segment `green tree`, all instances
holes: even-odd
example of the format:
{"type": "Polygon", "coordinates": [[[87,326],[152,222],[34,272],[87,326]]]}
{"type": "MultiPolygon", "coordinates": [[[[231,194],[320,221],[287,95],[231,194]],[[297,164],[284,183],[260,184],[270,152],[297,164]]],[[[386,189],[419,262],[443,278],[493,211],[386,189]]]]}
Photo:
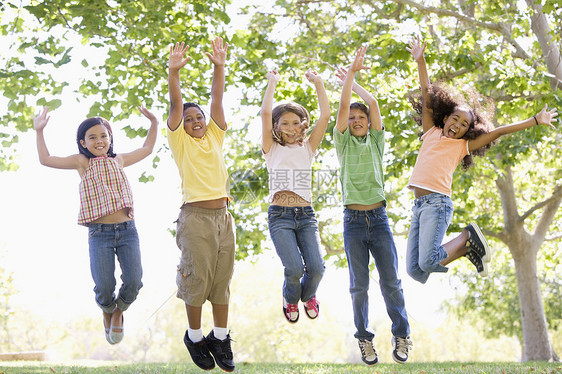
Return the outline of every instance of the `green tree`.
{"type": "MultiPolygon", "coordinates": [[[[312,109],[317,107],[311,89],[301,76],[308,67],[324,72],[344,64],[361,43],[368,43],[372,70],[361,82],[377,91],[388,133],[386,162],[389,214],[397,232],[405,232],[409,217],[408,208],[396,202],[400,201],[419,146],[406,95],[417,88],[415,67],[404,47],[410,33],[421,32],[429,41],[427,60],[432,77],[459,86],[473,87],[496,100],[498,126],[534,115],[542,105],[559,106],[562,76],[559,61],[562,9],[559,1],[549,0],[542,5],[509,1],[442,0],[431,6],[412,0],[369,1],[277,0],[274,6],[254,16],[249,29],[227,34],[232,47],[227,85],[244,91],[238,115],[254,118],[260,103],[267,68],[276,66],[284,77],[276,92],[276,100],[293,99],[312,109]]],[[[11,0],[1,3],[0,34],[9,46],[0,57],[0,102],[7,104],[0,116],[0,170],[15,170],[13,156],[19,133],[29,130],[34,108],[45,104],[57,109],[64,91],[73,90],[77,99],[96,98],[88,113],[114,120],[126,119],[134,107],[142,103],[153,108],[166,106],[167,44],[176,41],[188,41],[191,59],[182,79],[186,81],[185,96],[205,104],[209,96],[210,69],[201,53],[215,34],[226,35],[229,23],[228,0],[173,2],[147,0],[142,2],[63,0],[31,1],[23,7],[21,2],[11,0]]],[[[553,357],[537,269],[537,255],[546,238],[560,231],[559,203],[562,197],[559,136],[551,130],[535,128],[504,138],[472,171],[455,175],[455,223],[450,230],[458,230],[462,223],[475,219],[488,229],[485,234],[505,243],[514,262],[521,312],[523,360],[547,360],[553,357]],[[516,175],[529,158],[535,166],[524,176],[516,175]]],[[[236,194],[245,198],[248,187],[257,200],[235,205],[241,257],[261,253],[264,238],[264,200],[265,180],[259,147],[231,137],[233,151],[229,164],[236,194]]],[[[342,259],[341,239],[330,224],[323,224],[321,236],[330,253],[342,259]]],[[[332,153],[329,128],[315,168],[321,169],[332,153]]],[[[144,136],[144,130],[127,127],[128,136],[144,136]]],[[[315,207],[321,215],[330,205],[316,200],[315,207]]],[[[334,192],[337,184],[332,180],[322,188],[334,192]]],[[[482,298],[489,299],[495,296],[481,287],[482,298]]],[[[338,98],[339,87],[333,85],[333,100],[338,98]]]]}
{"type": "MultiPolygon", "coordinates": [[[[416,134],[418,130],[407,117],[411,110],[404,97],[418,86],[412,79],[417,74],[404,47],[411,33],[422,33],[430,44],[426,53],[430,74],[434,80],[441,80],[458,87],[472,87],[495,100],[496,107],[495,120],[498,126],[534,115],[546,102],[551,107],[561,105],[562,73],[560,61],[561,9],[558,1],[547,1],[542,5],[529,1],[525,4],[508,1],[441,1],[432,6],[414,0],[397,0],[377,1],[360,0],[344,2],[326,1],[278,1],[273,8],[254,17],[247,39],[248,48],[257,56],[242,61],[243,69],[255,71],[254,64],[265,61],[275,65],[282,71],[302,70],[310,66],[320,70],[349,63],[348,57],[362,43],[369,43],[368,59],[372,67],[365,84],[376,89],[387,128],[390,132],[387,177],[394,193],[403,187],[413,165],[419,145],[416,134]]],[[[559,135],[546,129],[535,128],[502,139],[472,171],[455,174],[455,218],[451,231],[458,231],[465,222],[475,219],[485,227],[487,235],[503,243],[508,249],[514,264],[521,313],[519,317],[522,332],[523,360],[549,360],[555,358],[549,336],[537,266],[537,255],[546,238],[560,231],[560,202],[562,198],[559,135]],[[524,169],[526,159],[532,159],[534,167],[530,170],[524,169]],[[516,172],[524,172],[525,176],[515,176],[516,172]]],[[[407,215],[403,210],[395,209],[393,218],[397,231],[403,231],[407,215]]],[[[485,281],[478,283],[481,297],[490,302],[497,296],[485,290],[485,281]]],[[[496,299],[496,303],[509,302],[496,299]]]]}
{"type": "MultiPolygon", "coordinates": [[[[18,133],[31,129],[34,109],[45,104],[56,110],[61,104],[61,94],[70,88],[78,101],[92,96],[98,99],[90,108],[89,116],[100,115],[112,121],[128,118],[134,108],[142,104],[153,109],[167,104],[167,64],[169,43],[177,41],[187,41],[191,47],[190,53],[189,82],[186,95],[203,101],[209,97],[207,60],[200,48],[207,48],[213,35],[224,33],[224,27],[231,21],[225,8],[229,1],[222,0],[210,2],[199,0],[176,2],[149,0],[140,2],[96,0],[92,1],[78,0],[65,1],[55,0],[22,2],[9,0],[0,5],[0,35],[7,46],[0,57],[0,90],[7,109],[2,111],[0,121],[0,171],[17,169],[14,159],[14,147],[18,140],[18,133]]],[[[146,130],[127,127],[127,136],[145,136],[146,130]]]]}

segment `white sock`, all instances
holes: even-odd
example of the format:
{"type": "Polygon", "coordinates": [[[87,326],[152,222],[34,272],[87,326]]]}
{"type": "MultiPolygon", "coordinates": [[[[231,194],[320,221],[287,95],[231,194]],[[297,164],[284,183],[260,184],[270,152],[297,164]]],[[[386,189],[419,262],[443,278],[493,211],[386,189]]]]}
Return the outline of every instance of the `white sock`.
{"type": "Polygon", "coordinates": [[[200,342],[203,338],[203,333],[202,328],[198,329],[192,329],[188,327],[188,336],[191,341],[195,343],[200,342]]]}
{"type": "Polygon", "coordinates": [[[215,327],[217,326],[213,327],[214,337],[220,340],[225,340],[227,337],[228,329],[226,328],[220,327],[215,327]]]}

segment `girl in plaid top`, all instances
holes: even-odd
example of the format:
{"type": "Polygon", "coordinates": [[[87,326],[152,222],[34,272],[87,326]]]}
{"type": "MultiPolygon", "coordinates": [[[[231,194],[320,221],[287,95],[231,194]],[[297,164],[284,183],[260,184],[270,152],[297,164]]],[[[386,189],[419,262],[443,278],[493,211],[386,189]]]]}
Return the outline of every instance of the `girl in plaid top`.
{"type": "Polygon", "coordinates": [[[34,119],[34,128],[37,134],[37,148],[41,164],[58,169],[76,169],[81,177],[79,189],[81,205],[78,221],[80,225],[89,226],[89,240],[90,266],[95,285],[94,289],[96,302],[102,308],[106,340],[111,344],[119,343],[123,337],[123,313],[136,298],[141,287],[142,270],[138,235],[133,218],[133,200],[129,183],[122,168],[134,164],[151,154],[156,141],[158,121],[154,115],[144,107],[139,108],[141,112],[151,123],[146,139],[142,147],[130,152],[116,155],[113,151],[113,140],[112,131],[108,121],[100,117],[89,118],[82,122],[77,131],[77,142],[79,153],[65,157],[51,156],[47,148],[43,133],[50,117],[47,116],[49,109],[45,107],[34,119]],[[116,298],[115,293],[116,282],[114,274],[115,270],[115,254],[120,264],[122,284],[116,298]]]}

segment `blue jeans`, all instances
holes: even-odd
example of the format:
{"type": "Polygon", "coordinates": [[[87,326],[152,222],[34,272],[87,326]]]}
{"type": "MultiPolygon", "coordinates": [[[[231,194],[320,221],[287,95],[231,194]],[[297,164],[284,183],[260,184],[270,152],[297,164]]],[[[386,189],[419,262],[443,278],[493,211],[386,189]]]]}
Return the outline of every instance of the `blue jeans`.
{"type": "Polygon", "coordinates": [[[286,207],[271,205],[268,210],[268,222],[270,235],[277,253],[281,260],[284,267],[284,278],[283,295],[288,303],[297,304],[299,300],[307,301],[314,297],[325,270],[323,258],[321,252],[318,226],[312,206],[302,207],[286,207]]]}
{"type": "Polygon", "coordinates": [[[115,224],[102,224],[92,223],[88,225],[90,264],[91,272],[95,285],[94,289],[96,302],[104,312],[111,313],[117,307],[124,312],[136,298],[141,287],[142,269],[138,234],[133,220],[115,224]],[[115,295],[116,280],[115,276],[115,256],[117,256],[121,269],[121,276],[122,284],[116,299],[115,295]]]}
{"type": "Polygon", "coordinates": [[[398,276],[398,259],[395,244],[389,226],[385,206],[365,211],[348,209],[344,209],[344,245],[349,268],[350,280],[350,287],[354,316],[354,320],[357,331],[354,336],[358,339],[372,340],[375,334],[368,330],[368,307],[369,271],[369,253],[373,256],[379,275],[379,284],[392,325],[391,329],[393,336],[402,337],[409,336],[410,330],[405,305],[401,281],[398,276]]]}
{"type": "Polygon", "coordinates": [[[413,214],[408,236],[406,261],[408,274],[415,280],[425,284],[431,272],[447,272],[448,268],[439,264],[447,257],[447,253],[442,245],[442,241],[451,222],[454,211],[452,201],[448,196],[438,193],[432,193],[414,200],[413,214]]]}

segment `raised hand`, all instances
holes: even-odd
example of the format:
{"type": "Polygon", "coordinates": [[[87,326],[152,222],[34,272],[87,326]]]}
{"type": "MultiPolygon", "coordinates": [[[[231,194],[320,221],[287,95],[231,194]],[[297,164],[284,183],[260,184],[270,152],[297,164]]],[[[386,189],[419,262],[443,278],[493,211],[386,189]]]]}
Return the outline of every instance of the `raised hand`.
{"type": "Polygon", "coordinates": [[[412,55],[415,61],[417,61],[422,58],[423,58],[427,43],[428,42],[424,41],[422,46],[421,42],[420,37],[418,34],[417,36],[413,36],[411,40],[409,42],[409,47],[406,47],[406,50],[410,52],[412,55]]]}
{"type": "Polygon", "coordinates": [[[157,119],[155,115],[143,106],[139,106],[141,107],[138,107],[139,111],[148,119],[152,122],[157,121],[157,119]]]}
{"type": "Polygon", "coordinates": [[[184,57],[189,47],[186,44],[184,48],[184,42],[180,43],[176,43],[174,46],[170,46],[169,67],[170,70],[179,70],[185,66],[190,59],[190,57],[184,57]]]}
{"type": "Polygon", "coordinates": [[[51,117],[47,117],[47,112],[48,114],[49,109],[46,105],[44,108],[43,106],[43,111],[37,114],[37,116],[33,118],[33,125],[35,130],[38,131],[43,130],[47,124],[50,118],[51,117]]]}
{"type": "Polygon", "coordinates": [[[317,72],[310,69],[309,69],[305,72],[305,76],[308,81],[314,84],[320,83],[322,82],[322,78],[317,72]]]}
{"type": "Polygon", "coordinates": [[[366,52],[368,46],[362,46],[357,50],[355,59],[349,68],[349,71],[356,72],[360,71],[361,70],[370,69],[370,67],[368,67],[364,66],[364,60],[366,52]]]}
{"type": "Polygon", "coordinates": [[[335,72],[336,77],[337,79],[337,83],[342,86],[343,86],[343,83],[347,74],[347,70],[345,68],[341,67],[339,67],[335,72]]]}
{"type": "Polygon", "coordinates": [[[537,120],[538,124],[544,124],[549,126],[554,129],[556,127],[551,123],[557,121],[557,119],[553,118],[558,115],[556,107],[550,110],[546,110],[548,109],[548,105],[546,103],[545,105],[541,111],[535,117],[537,120]]]}
{"type": "Polygon", "coordinates": [[[274,83],[278,83],[280,79],[280,76],[278,72],[274,70],[270,70],[266,75],[266,79],[267,78],[269,82],[274,83]]]}
{"type": "Polygon", "coordinates": [[[227,55],[228,43],[226,42],[223,43],[223,39],[219,37],[215,37],[217,38],[212,42],[213,53],[206,52],[206,54],[214,65],[221,66],[225,65],[227,55]]]}

